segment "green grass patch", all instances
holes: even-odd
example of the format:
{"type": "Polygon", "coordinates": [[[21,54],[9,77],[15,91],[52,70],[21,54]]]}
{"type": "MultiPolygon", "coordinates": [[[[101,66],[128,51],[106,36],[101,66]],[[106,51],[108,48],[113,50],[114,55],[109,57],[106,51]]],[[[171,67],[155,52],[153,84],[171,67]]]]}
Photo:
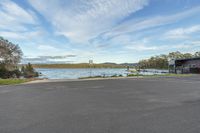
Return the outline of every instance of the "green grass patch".
{"type": "Polygon", "coordinates": [[[144,75],[136,73],[137,74],[129,74],[128,77],[133,77],[144,76],[144,75]]]}
{"type": "Polygon", "coordinates": [[[32,80],[30,79],[0,79],[0,85],[12,85],[24,83],[32,80]]]}
{"type": "Polygon", "coordinates": [[[192,76],[194,74],[164,74],[159,76],[169,76],[182,77],[192,76]]]}
{"type": "Polygon", "coordinates": [[[119,74],[121,75],[114,74],[116,75],[108,76],[100,76],[102,75],[97,76],[93,76],[89,77],[91,76],[87,77],[81,77],[78,79],[89,79],[102,78],[112,78],[119,77],[123,77],[123,75],[119,74]]]}
{"type": "Polygon", "coordinates": [[[129,74],[128,77],[139,77],[137,76],[146,77],[188,77],[193,75],[191,74],[159,74],[149,75],[135,74],[129,74]]]}
{"type": "Polygon", "coordinates": [[[160,77],[188,77],[193,75],[191,74],[163,74],[159,75],[151,75],[149,76],[154,76],[157,77],[155,76],[160,77]]]}
{"type": "Polygon", "coordinates": [[[81,77],[78,79],[87,79],[100,78],[105,78],[102,76],[90,76],[88,77],[81,77]]]}
{"type": "Polygon", "coordinates": [[[116,75],[109,76],[112,77],[123,77],[123,75],[119,74],[121,75],[114,74],[116,75]]]}
{"type": "MultiPolygon", "coordinates": [[[[130,74],[126,77],[147,77],[151,78],[158,77],[188,77],[194,75],[192,74],[160,74],[148,75],[144,75],[136,73],[134,74],[130,74]]],[[[120,77],[124,77],[121,75],[113,75],[111,76],[97,76],[85,77],[81,77],[78,79],[88,79],[103,78],[113,78],[117,77],[115,78],[120,77]]]]}

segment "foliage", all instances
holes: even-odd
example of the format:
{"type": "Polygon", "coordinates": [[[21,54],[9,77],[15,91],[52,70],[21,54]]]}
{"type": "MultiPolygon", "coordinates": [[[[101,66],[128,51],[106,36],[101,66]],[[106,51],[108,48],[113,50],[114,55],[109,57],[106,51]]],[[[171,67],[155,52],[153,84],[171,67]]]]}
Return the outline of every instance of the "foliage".
{"type": "Polygon", "coordinates": [[[196,57],[200,57],[200,50],[199,52],[194,52],[196,53],[192,56],[196,57]]]}
{"type": "Polygon", "coordinates": [[[195,56],[190,53],[182,53],[178,51],[175,52],[172,52],[167,55],[168,58],[171,59],[180,59],[191,58],[195,56]]]}
{"type": "Polygon", "coordinates": [[[187,53],[182,53],[178,51],[174,52],[172,52],[167,55],[154,56],[148,59],[139,61],[138,66],[140,67],[138,68],[145,69],[149,68],[160,69],[167,69],[168,67],[168,60],[173,59],[184,59],[189,58],[200,57],[200,52],[196,52],[195,54],[187,53]]]}
{"type": "Polygon", "coordinates": [[[115,74],[111,76],[100,75],[96,76],[82,77],[78,78],[81,79],[89,79],[102,78],[112,78],[123,77],[123,75],[119,74],[120,75],[115,74]]]}
{"type": "Polygon", "coordinates": [[[13,70],[11,69],[16,69],[17,64],[19,63],[21,59],[23,54],[19,46],[10,42],[9,41],[4,39],[5,38],[0,37],[0,64],[4,64],[6,68],[6,69],[13,70]]]}
{"type": "Polygon", "coordinates": [[[109,77],[122,77],[124,76],[120,74],[118,75],[116,74],[109,77]]]}
{"type": "Polygon", "coordinates": [[[139,64],[140,68],[144,69],[147,68],[153,68],[160,69],[164,69],[168,67],[168,60],[167,56],[164,55],[152,57],[149,59],[140,61],[139,64]]]}
{"type": "Polygon", "coordinates": [[[78,79],[87,79],[100,78],[105,78],[103,76],[99,75],[97,76],[93,76],[85,77],[81,77],[78,79]]]}
{"type": "Polygon", "coordinates": [[[144,75],[137,73],[133,74],[129,74],[126,76],[131,77],[135,77],[140,76],[144,76],[144,75]]]}
{"type": "Polygon", "coordinates": [[[20,73],[19,69],[16,68],[11,70],[7,69],[5,64],[0,64],[0,78],[6,79],[7,78],[19,78],[21,75],[21,71],[20,73]]]}
{"type": "Polygon", "coordinates": [[[38,77],[39,75],[39,73],[34,70],[33,66],[29,63],[25,66],[22,66],[21,69],[21,73],[25,78],[29,78],[38,77]]]}
{"type": "Polygon", "coordinates": [[[5,38],[0,37],[0,78],[19,78],[21,74],[18,68],[17,69],[17,65],[20,61],[22,57],[22,52],[18,45],[12,43],[7,40],[3,39],[5,38]]]}

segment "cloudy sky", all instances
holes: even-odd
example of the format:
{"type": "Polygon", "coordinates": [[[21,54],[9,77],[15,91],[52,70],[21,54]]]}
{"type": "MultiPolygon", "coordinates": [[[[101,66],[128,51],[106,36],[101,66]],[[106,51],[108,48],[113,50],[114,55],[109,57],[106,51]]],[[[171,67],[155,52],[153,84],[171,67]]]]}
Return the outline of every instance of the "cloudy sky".
{"type": "Polygon", "coordinates": [[[108,62],[114,62],[118,63],[127,62],[136,62],[141,59],[148,58],[149,56],[163,54],[173,51],[189,52],[200,51],[200,0],[0,0],[0,35],[13,42],[20,45],[24,53],[24,61],[39,62],[64,62],[69,63],[88,62],[89,59],[93,59],[95,63],[108,62]]]}

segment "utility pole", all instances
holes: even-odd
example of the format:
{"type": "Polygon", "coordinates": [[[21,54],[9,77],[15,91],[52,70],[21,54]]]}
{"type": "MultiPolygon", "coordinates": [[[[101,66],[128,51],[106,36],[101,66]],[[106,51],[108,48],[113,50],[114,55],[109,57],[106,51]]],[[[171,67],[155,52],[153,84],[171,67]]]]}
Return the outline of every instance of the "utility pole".
{"type": "Polygon", "coordinates": [[[89,60],[90,72],[90,78],[92,75],[92,68],[93,60],[89,60]]]}

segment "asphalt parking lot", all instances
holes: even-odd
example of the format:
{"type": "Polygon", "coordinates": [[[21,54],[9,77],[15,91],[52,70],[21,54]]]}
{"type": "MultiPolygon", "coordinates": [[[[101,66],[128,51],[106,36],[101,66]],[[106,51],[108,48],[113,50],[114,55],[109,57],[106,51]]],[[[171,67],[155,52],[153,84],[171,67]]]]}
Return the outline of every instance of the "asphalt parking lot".
{"type": "Polygon", "coordinates": [[[195,76],[191,77],[155,78],[133,79],[115,79],[103,80],[81,81],[67,81],[47,83],[39,83],[0,87],[0,133],[196,133],[200,132],[200,76],[195,76]]]}

